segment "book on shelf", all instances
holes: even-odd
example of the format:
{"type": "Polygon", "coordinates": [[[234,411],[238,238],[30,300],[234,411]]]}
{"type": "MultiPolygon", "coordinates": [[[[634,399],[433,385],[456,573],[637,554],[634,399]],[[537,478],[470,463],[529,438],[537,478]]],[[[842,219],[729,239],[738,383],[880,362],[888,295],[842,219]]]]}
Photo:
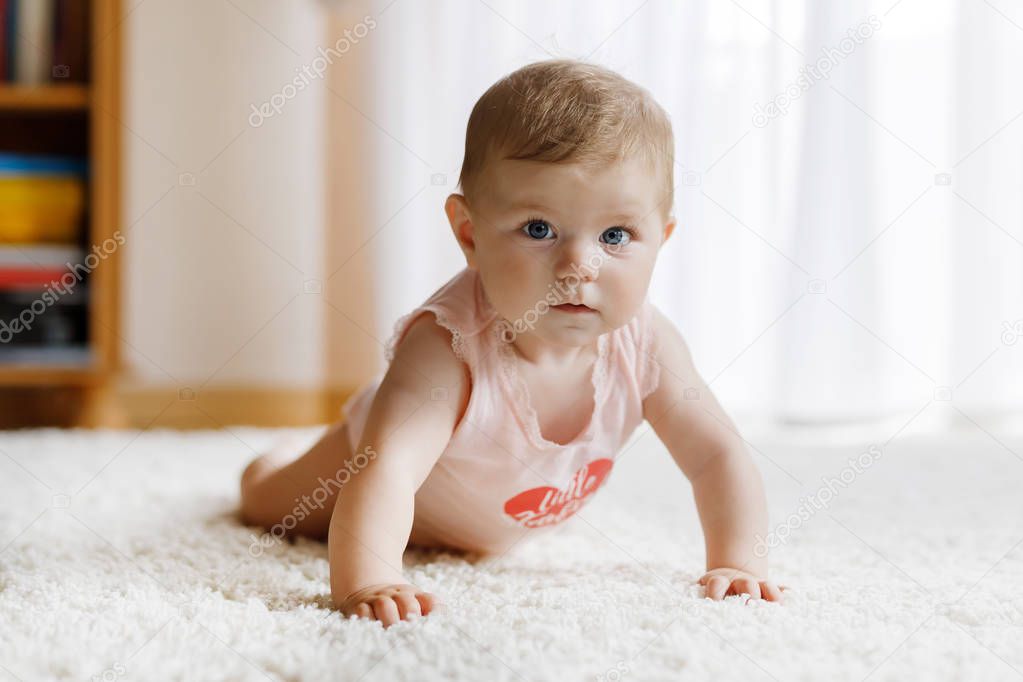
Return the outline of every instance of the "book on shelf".
{"type": "Polygon", "coordinates": [[[74,368],[86,367],[94,362],[94,355],[91,348],[87,346],[75,346],[71,347],[49,347],[8,349],[0,351],[0,368],[9,367],[13,365],[23,366],[25,365],[42,366],[54,368],[76,367],[74,368]]]}
{"type": "Polygon", "coordinates": [[[55,83],[86,82],[89,76],[88,41],[89,27],[88,0],[0,0],[0,81],[21,85],[36,86],[55,83]]]}
{"type": "Polygon", "coordinates": [[[82,231],[85,214],[87,163],[83,158],[4,153],[0,152],[0,243],[76,243],[82,231]]]}
{"type": "Polygon", "coordinates": [[[85,273],[83,261],[84,253],[81,248],[73,245],[27,244],[0,244],[0,291],[12,287],[40,287],[55,282],[70,283],[70,277],[78,278],[85,273]]]}
{"type": "Polygon", "coordinates": [[[84,224],[86,162],[80,158],[0,153],[0,366],[25,365],[65,366],[87,364],[90,358],[88,336],[89,269],[86,265],[86,255],[80,245],[84,224]]]}
{"type": "Polygon", "coordinates": [[[77,263],[81,262],[84,255],[83,251],[78,245],[70,244],[17,243],[19,244],[0,244],[0,269],[11,268],[15,269],[29,267],[43,268],[63,271],[77,263]]]}
{"type": "Polygon", "coordinates": [[[84,251],[76,246],[37,244],[0,244],[0,365],[21,364],[80,364],[88,361],[88,306],[89,294],[88,271],[83,267],[84,251]]]}
{"type": "Polygon", "coordinates": [[[8,80],[8,74],[10,71],[10,60],[9,55],[11,40],[9,33],[11,24],[10,13],[10,0],[0,0],[0,82],[8,80]]]}

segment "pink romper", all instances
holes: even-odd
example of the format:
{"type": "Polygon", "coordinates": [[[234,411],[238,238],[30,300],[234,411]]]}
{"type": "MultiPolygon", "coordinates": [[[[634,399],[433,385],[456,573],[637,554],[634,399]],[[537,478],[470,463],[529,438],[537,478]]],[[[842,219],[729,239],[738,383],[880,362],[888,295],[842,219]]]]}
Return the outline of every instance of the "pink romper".
{"type": "MultiPolygon", "coordinates": [[[[451,332],[453,351],[469,368],[472,385],[468,405],[448,444],[415,496],[414,526],[417,533],[449,546],[503,553],[524,535],[542,531],[574,514],[606,480],[619,450],[643,419],[642,401],[657,388],[659,369],[654,359],[650,304],[647,299],[630,323],[598,337],[598,356],[592,371],[595,407],[587,428],[570,442],[563,445],[543,438],[525,383],[516,369],[518,358],[504,335],[500,316],[486,298],[477,271],[465,267],[420,306],[398,320],[385,352],[388,363],[392,362],[397,344],[414,318],[425,311],[433,312],[437,323],[451,332]]],[[[376,390],[383,376],[383,371],[343,405],[352,452],[356,451],[376,390]]]]}

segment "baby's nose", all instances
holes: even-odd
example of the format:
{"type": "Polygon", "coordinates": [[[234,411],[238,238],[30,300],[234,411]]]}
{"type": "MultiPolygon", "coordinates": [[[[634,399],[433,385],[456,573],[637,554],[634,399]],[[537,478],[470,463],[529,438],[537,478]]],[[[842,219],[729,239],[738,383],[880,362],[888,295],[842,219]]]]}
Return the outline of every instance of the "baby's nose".
{"type": "Polygon", "coordinates": [[[579,239],[573,239],[562,244],[555,270],[555,276],[562,280],[570,275],[574,275],[584,281],[591,281],[596,279],[599,269],[599,259],[595,258],[596,250],[590,245],[579,239]]]}

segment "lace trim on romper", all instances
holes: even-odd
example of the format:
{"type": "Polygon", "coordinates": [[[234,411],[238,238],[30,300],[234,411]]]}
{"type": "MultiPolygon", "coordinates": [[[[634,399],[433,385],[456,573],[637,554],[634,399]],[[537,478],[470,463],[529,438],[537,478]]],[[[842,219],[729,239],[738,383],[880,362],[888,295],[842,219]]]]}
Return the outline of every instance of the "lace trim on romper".
{"type": "Polygon", "coordinates": [[[640,313],[641,317],[639,327],[641,335],[638,346],[637,367],[640,375],[639,386],[641,399],[645,399],[659,387],[660,366],[656,359],[657,341],[652,318],[653,309],[651,304],[644,302],[643,308],[640,313]]]}
{"type": "Polygon", "coordinates": [[[435,314],[436,322],[450,332],[452,336],[452,348],[455,355],[461,361],[471,365],[468,358],[467,347],[464,336],[458,326],[452,322],[445,311],[435,306],[427,305],[418,308],[400,317],[394,324],[390,338],[385,347],[385,358],[388,365],[393,361],[398,343],[408,323],[420,314],[431,313],[435,314]]]}
{"type": "Polygon", "coordinates": [[[498,363],[506,386],[510,389],[512,408],[528,439],[534,447],[541,450],[561,448],[589,441],[592,437],[597,417],[606,392],[610,339],[610,333],[606,333],[598,337],[598,353],[591,372],[591,384],[593,388],[594,407],[585,429],[568,442],[563,444],[548,440],[542,435],[537,414],[530,401],[527,384],[517,369],[518,360],[508,342],[502,338],[500,325],[494,325],[497,348],[498,363]]]}

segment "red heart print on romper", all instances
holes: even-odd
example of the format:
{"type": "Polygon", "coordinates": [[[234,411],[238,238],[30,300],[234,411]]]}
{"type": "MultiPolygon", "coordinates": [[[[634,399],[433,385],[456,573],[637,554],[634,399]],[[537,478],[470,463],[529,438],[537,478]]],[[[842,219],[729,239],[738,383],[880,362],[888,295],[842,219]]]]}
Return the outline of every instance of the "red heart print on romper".
{"type": "Polygon", "coordinates": [[[543,486],[527,490],[512,497],[505,502],[503,511],[522,525],[530,528],[534,528],[556,524],[572,516],[603,483],[612,467],[613,460],[602,458],[591,461],[576,471],[566,488],[562,490],[549,486],[543,486]]]}

